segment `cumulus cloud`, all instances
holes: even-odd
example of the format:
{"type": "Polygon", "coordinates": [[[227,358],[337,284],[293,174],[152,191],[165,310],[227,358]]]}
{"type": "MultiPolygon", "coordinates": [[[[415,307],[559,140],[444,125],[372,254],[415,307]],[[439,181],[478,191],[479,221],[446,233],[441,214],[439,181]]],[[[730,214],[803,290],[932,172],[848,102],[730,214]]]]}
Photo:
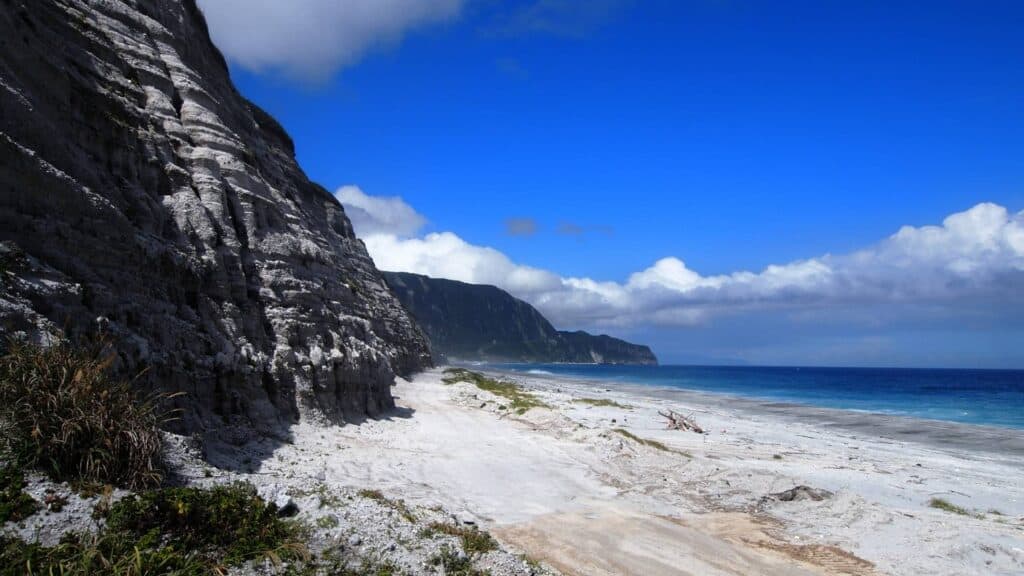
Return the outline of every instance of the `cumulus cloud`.
{"type": "Polygon", "coordinates": [[[279,71],[291,77],[315,81],[323,80],[341,68],[354,62],[372,49],[399,42],[407,31],[417,27],[449,20],[459,14],[464,0],[197,0],[207,19],[213,40],[229,59],[248,69],[259,72],[268,70],[279,71]]]}
{"type": "Polygon", "coordinates": [[[470,244],[449,231],[410,238],[386,232],[374,232],[363,235],[369,251],[380,268],[499,286],[535,305],[557,325],[569,327],[647,325],[679,326],[705,322],[716,316],[768,310],[790,310],[802,314],[815,310],[934,305],[964,313],[972,307],[988,307],[1024,301],[1024,212],[1011,213],[1001,205],[983,203],[947,217],[939,226],[906,226],[876,244],[848,254],[819,256],[787,263],[770,265],[759,271],[740,271],[719,275],[703,275],[687,266],[682,259],[670,255],[630,275],[624,282],[602,281],[584,277],[563,277],[557,273],[516,263],[495,249],[470,244]]]}
{"type": "Polygon", "coordinates": [[[357,234],[363,236],[389,235],[402,238],[415,235],[428,221],[412,207],[399,197],[376,197],[365,194],[358,186],[343,186],[336,191],[335,196],[343,204],[357,234]]]}

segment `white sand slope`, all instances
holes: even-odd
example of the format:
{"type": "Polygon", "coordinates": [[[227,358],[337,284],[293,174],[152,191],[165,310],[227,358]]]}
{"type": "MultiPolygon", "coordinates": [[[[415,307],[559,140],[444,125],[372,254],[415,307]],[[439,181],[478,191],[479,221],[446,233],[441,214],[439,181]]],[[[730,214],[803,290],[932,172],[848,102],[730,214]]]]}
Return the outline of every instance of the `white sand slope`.
{"type": "Polygon", "coordinates": [[[677,401],[595,389],[584,384],[540,377],[519,379],[553,408],[536,408],[519,417],[498,408],[504,401],[467,383],[444,385],[437,369],[394,388],[400,408],[391,418],[338,428],[303,425],[294,430],[295,443],[278,448],[260,472],[317,476],[329,484],[375,488],[421,505],[441,505],[481,524],[502,541],[568,574],[802,575],[807,574],[1024,574],[1024,487],[1020,481],[1024,463],[1014,457],[992,458],[851,434],[769,415],[738,413],[720,405],[682,405],[677,401]],[[763,496],[801,484],[832,490],[836,496],[820,502],[761,501],[763,496]],[[693,413],[709,435],[666,430],[656,410],[669,406],[693,413]],[[978,512],[975,518],[928,507],[931,497],[941,497],[978,512]],[[611,398],[631,408],[594,407],[572,401],[580,397],[611,398]],[[640,444],[615,431],[618,427],[664,444],[671,452],[640,444]]]}

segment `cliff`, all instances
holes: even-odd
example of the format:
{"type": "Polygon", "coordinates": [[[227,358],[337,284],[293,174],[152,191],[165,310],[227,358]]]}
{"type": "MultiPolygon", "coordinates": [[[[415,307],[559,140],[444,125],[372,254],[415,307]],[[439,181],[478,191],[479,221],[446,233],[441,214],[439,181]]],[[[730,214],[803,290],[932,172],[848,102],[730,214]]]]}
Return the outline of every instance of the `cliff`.
{"type": "Polygon", "coordinates": [[[430,364],[429,343],[387,288],[338,202],[328,191],[309,181],[296,163],[292,141],[275,120],[240,95],[232,84],[225,61],[210,40],[202,14],[191,0],[5,0],[0,15],[0,280],[0,333],[43,340],[62,332],[71,339],[90,338],[101,332],[117,347],[116,369],[129,376],[148,368],[140,382],[163,391],[185,393],[175,401],[183,412],[177,428],[191,431],[236,425],[272,430],[306,416],[335,422],[376,414],[393,406],[390,390],[394,374],[405,374],[430,364]]]}
{"type": "Polygon", "coordinates": [[[657,364],[657,359],[648,347],[631,343],[605,335],[595,336],[582,331],[572,332],[558,331],[531,305],[494,286],[477,285],[407,273],[383,272],[384,276],[392,291],[415,318],[429,337],[435,354],[455,359],[468,360],[626,364],[657,364]]]}

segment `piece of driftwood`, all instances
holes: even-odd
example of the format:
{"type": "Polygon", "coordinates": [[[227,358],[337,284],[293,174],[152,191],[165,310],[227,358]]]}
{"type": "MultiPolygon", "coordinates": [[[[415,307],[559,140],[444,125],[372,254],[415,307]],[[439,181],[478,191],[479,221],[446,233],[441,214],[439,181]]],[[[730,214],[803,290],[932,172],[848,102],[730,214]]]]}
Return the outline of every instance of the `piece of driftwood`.
{"type": "Polygon", "coordinates": [[[701,434],[705,432],[691,416],[686,416],[669,409],[667,412],[658,411],[660,415],[668,420],[667,429],[677,430],[692,431],[701,434]]]}

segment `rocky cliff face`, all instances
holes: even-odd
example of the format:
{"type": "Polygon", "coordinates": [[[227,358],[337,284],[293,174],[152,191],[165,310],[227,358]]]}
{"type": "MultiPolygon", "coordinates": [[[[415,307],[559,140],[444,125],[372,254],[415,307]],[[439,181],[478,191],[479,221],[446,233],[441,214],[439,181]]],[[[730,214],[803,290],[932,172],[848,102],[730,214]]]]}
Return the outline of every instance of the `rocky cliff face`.
{"type": "Polygon", "coordinates": [[[393,405],[389,389],[394,373],[406,374],[431,362],[427,340],[387,289],[339,203],[325,189],[309,181],[296,164],[292,142],[275,120],[240,96],[193,0],[0,0],[0,331],[40,339],[64,329],[73,339],[104,331],[118,349],[118,368],[129,376],[148,366],[144,381],[168,391],[185,392],[178,405],[186,410],[178,426],[190,430],[234,424],[270,429],[306,416],[338,421],[377,413],[393,405]]]}
{"type": "Polygon", "coordinates": [[[533,306],[493,286],[477,285],[407,273],[383,272],[389,286],[426,332],[439,359],[447,358],[467,360],[627,364],[657,364],[657,359],[647,346],[634,344],[605,335],[595,336],[583,331],[571,332],[557,331],[533,306]]]}

